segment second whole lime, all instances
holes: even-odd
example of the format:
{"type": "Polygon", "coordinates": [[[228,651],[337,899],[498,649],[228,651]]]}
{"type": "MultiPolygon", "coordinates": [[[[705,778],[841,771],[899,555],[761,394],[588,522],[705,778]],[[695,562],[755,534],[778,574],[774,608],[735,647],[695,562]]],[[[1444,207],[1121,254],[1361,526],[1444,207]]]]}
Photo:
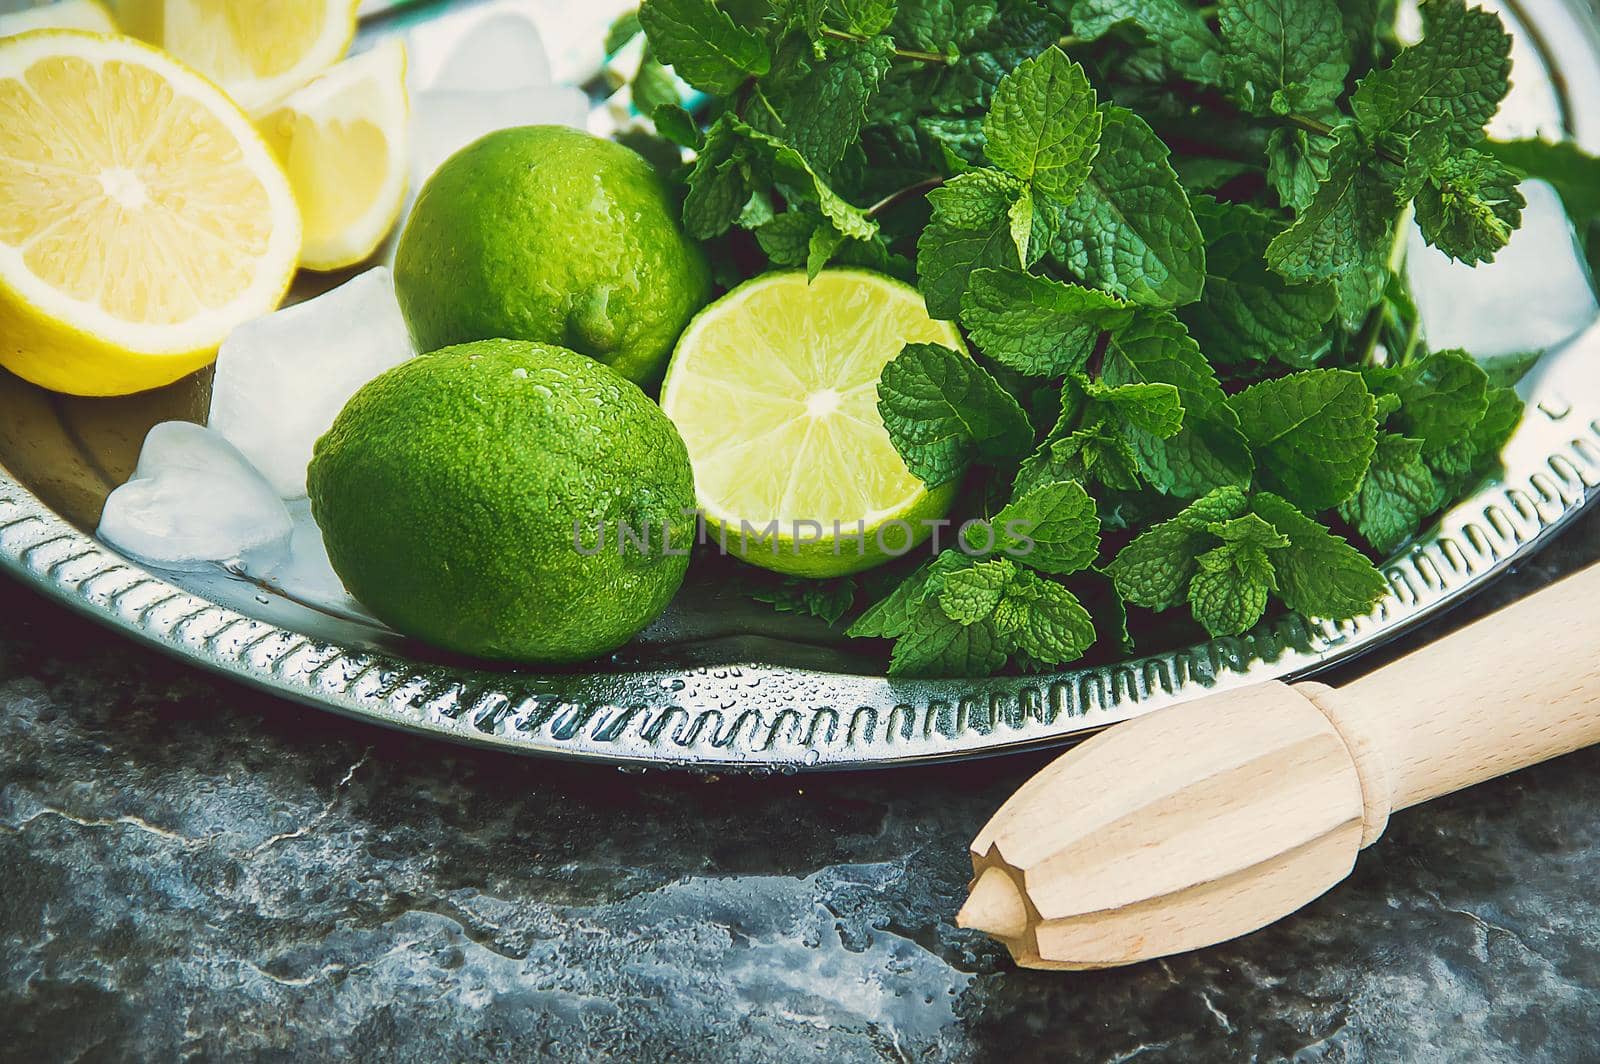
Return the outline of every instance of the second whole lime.
{"type": "Polygon", "coordinates": [[[695,531],[693,477],[684,445],[668,418],[637,387],[588,358],[555,346],[503,340],[458,345],[401,364],[362,388],[316,446],[308,477],[309,497],[332,564],[352,594],[390,627],[445,649],[487,659],[539,664],[571,663],[613,651],[663,611],[682,584],[695,531]]]}
{"type": "Polygon", "coordinates": [[[620,144],[565,127],[529,126],[493,132],[451,157],[424,185],[398,247],[394,276],[400,304],[419,351],[495,337],[558,344],[600,361],[646,389],[658,385],[676,338],[710,292],[710,273],[701,249],[682,232],[676,206],[661,175],[641,156],[620,144]]]}

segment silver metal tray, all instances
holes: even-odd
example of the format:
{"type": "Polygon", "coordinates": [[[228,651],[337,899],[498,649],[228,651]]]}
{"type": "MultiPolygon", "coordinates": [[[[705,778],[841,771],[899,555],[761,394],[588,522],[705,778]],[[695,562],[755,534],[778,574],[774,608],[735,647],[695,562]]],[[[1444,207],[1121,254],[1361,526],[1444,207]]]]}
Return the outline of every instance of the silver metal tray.
{"type": "MultiPolygon", "coordinates": [[[[113,629],[195,664],[285,697],[362,719],[459,742],[526,753],[628,765],[757,772],[885,766],[994,754],[1051,744],[1163,706],[1268,678],[1303,678],[1396,636],[1448,607],[1556,535],[1600,493],[1600,323],[1551,349],[1521,385],[1529,413],[1506,451],[1504,472],[1444,516],[1438,526],[1385,565],[1393,591],[1371,616],[1342,626],[1282,616],[1244,635],[1132,660],[1048,675],[936,681],[886,679],[879,662],[818,624],[776,616],[717,584],[717,569],[698,575],[664,620],[600,668],[547,674],[487,669],[449,660],[378,627],[314,610],[224,572],[174,574],[151,571],[116,554],[90,536],[107,492],[128,477],[147,428],[172,417],[202,421],[211,383],[206,373],[144,397],[98,402],[50,395],[0,372],[0,568],[113,629]]],[[[1501,8],[1517,35],[1514,99],[1501,119],[1513,133],[1566,130],[1592,149],[1600,144],[1600,22],[1582,0],[1532,0],[1501,8]]],[[[369,36],[387,31],[382,19],[365,30],[369,36]]]]}

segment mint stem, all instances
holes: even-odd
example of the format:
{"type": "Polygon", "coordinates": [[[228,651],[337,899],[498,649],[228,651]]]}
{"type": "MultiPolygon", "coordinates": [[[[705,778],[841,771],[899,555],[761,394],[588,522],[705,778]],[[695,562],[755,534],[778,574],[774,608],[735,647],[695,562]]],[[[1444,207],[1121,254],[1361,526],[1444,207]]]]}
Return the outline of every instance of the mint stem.
{"type": "MultiPolygon", "coordinates": [[[[1306,131],[1326,137],[1332,137],[1335,129],[1327,123],[1303,114],[1292,113],[1283,117],[1287,122],[1306,131]]],[[[1403,167],[1405,163],[1404,157],[1386,148],[1380,144],[1373,144],[1374,151],[1379,157],[1392,164],[1403,167]]]]}
{"type": "MultiPolygon", "coordinates": [[[[950,60],[948,56],[937,53],[895,47],[892,53],[899,58],[933,63],[948,64],[950,60]]],[[[870,38],[822,26],[820,31],[823,36],[837,40],[858,43],[866,43],[870,38]]]]}
{"type": "Polygon", "coordinates": [[[935,176],[898,189],[890,193],[866,209],[864,213],[869,219],[904,199],[942,186],[945,182],[945,178],[935,176]]]}

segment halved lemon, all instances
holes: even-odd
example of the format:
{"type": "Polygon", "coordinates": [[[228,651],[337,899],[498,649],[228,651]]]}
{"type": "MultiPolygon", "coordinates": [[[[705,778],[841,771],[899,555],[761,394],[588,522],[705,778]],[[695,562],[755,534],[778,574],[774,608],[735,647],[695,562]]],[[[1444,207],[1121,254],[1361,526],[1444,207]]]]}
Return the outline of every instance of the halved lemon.
{"type": "Polygon", "coordinates": [[[232,327],[276,308],[291,280],[300,250],[301,222],[287,178],[246,116],[210,83],[149,46],[128,38],[47,29],[0,41],[0,365],[44,387],[79,395],[123,395],[168,384],[207,364],[232,327]]]}
{"type": "Polygon", "coordinates": [[[403,44],[393,37],[368,52],[338,64],[287,99],[257,125],[289,175],[305,223],[301,265],[312,270],[331,270],[350,266],[370,256],[394,226],[408,190],[409,115],[405,82],[406,56],[403,44]]]}
{"type": "Polygon", "coordinates": [[[60,0],[43,6],[0,15],[0,38],[40,29],[70,29],[103,33],[117,33],[117,28],[108,10],[96,0],[60,0]]]}
{"type": "Polygon", "coordinates": [[[256,115],[269,109],[343,57],[355,33],[358,0],[113,0],[114,14],[125,32],[159,46],[217,83],[246,111],[256,115]]]}
{"type": "Polygon", "coordinates": [[[809,285],[803,272],[771,273],[743,284],[700,313],[679,340],[663,386],[660,404],[684,437],[695,475],[698,503],[721,543],[754,564],[792,575],[827,577],[858,571],[904,553],[927,537],[953,501],[954,485],[930,490],[904,465],[877,411],[877,387],[883,368],[910,342],[930,342],[966,351],[955,325],[930,318],[920,292],[891,278],[863,270],[825,270],[809,285]]]}

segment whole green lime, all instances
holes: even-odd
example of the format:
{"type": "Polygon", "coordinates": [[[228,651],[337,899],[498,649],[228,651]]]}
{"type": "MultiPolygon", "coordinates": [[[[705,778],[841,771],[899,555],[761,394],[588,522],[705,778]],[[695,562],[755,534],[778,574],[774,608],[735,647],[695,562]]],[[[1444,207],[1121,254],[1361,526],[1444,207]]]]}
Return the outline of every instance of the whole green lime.
{"type": "Polygon", "coordinates": [[[488,338],[514,338],[562,345],[606,364],[645,389],[658,384],[673,345],[691,316],[709,298],[710,274],[702,252],[681,230],[675,205],[660,174],[638,154],[620,144],[564,127],[530,126],[493,132],[451,157],[424,185],[402,236],[394,267],[399,302],[419,351],[488,338]]]}
{"type": "Polygon", "coordinates": [[[614,650],[661,613],[682,584],[695,527],[692,473],[684,444],[671,423],[636,386],[596,362],[557,346],[493,339],[450,347],[399,365],[358,391],[317,446],[307,475],[310,501],[333,567],[356,598],[390,627],[442,648],[493,660],[554,664],[578,661],[614,650]]]}

